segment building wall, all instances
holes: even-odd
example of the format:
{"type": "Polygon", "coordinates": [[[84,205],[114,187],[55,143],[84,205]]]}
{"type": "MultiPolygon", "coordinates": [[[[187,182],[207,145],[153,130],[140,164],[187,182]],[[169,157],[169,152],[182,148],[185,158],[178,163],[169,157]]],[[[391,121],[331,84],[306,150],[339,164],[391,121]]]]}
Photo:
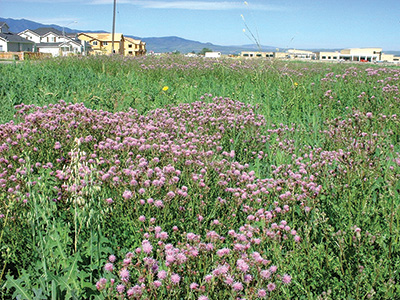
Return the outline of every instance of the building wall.
{"type": "Polygon", "coordinates": [[[345,54],[361,56],[370,55],[374,55],[378,54],[382,52],[382,48],[351,48],[347,49],[340,50],[341,54],[345,54]]]}
{"type": "MultiPolygon", "coordinates": [[[[79,34],[78,37],[80,40],[87,41],[91,46],[94,53],[92,54],[103,54],[107,55],[112,53],[112,41],[95,39],[95,38],[85,34],[79,34]]],[[[115,53],[124,54],[124,44],[123,40],[120,41],[116,40],[114,42],[114,49],[115,53]]]]}
{"type": "Polygon", "coordinates": [[[217,58],[221,57],[221,52],[206,52],[205,55],[205,57],[210,58],[217,58]]]}
{"type": "Polygon", "coordinates": [[[0,40],[0,52],[8,52],[7,42],[6,42],[2,40],[0,40]]]}
{"type": "Polygon", "coordinates": [[[381,61],[385,61],[390,62],[394,61],[394,55],[392,54],[382,54],[381,57],[381,61]]]}
{"type": "Polygon", "coordinates": [[[274,52],[274,57],[279,59],[283,59],[287,58],[287,56],[288,54],[284,52],[274,52]]]}
{"type": "Polygon", "coordinates": [[[45,36],[41,37],[40,42],[43,43],[53,43],[60,42],[60,40],[58,40],[58,36],[52,33],[48,33],[50,34],[46,34],[45,36]]]}
{"type": "Polygon", "coordinates": [[[146,53],[145,44],[139,40],[134,40],[129,38],[125,38],[124,43],[124,55],[129,56],[141,56],[145,54],[146,53]]]}
{"type": "MultiPolygon", "coordinates": [[[[124,52],[124,41],[122,40],[120,41],[114,41],[114,53],[122,54],[123,56],[124,52]]],[[[112,41],[102,41],[102,50],[103,48],[106,52],[106,54],[111,54],[112,52],[112,41]]]]}
{"type": "Polygon", "coordinates": [[[54,57],[59,56],[60,54],[60,49],[57,47],[52,48],[54,47],[49,48],[51,47],[45,47],[43,48],[38,48],[38,52],[43,53],[48,53],[52,55],[54,57]]]}
{"type": "Polygon", "coordinates": [[[8,44],[7,51],[10,52],[24,52],[22,51],[32,52],[34,49],[34,45],[32,44],[24,43],[20,43],[14,42],[16,43],[10,42],[8,44]]]}
{"type": "Polygon", "coordinates": [[[242,51],[241,53],[241,57],[250,58],[272,58],[275,56],[273,52],[269,52],[253,51],[242,51]]]}
{"type": "Polygon", "coordinates": [[[318,60],[331,61],[335,61],[340,59],[340,53],[338,52],[318,52],[316,53],[316,57],[318,60]]]}
{"type": "Polygon", "coordinates": [[[78,45],[74,43],[70,42],[70,43],[63,45],[59,48],[61,48],[61,55],[66,56],[70,54],[75,54],[82,53],[83,51],[83,47],[82,45],[78,45]]]}
{"type": "Polygon", "coordinates": [[[32,41],[36,43],[40,43],[40,37],[35,34],[31,33],[33,32],[28,31],[18,34],[19,35],[24,38],[28,40],[32,41]]]}

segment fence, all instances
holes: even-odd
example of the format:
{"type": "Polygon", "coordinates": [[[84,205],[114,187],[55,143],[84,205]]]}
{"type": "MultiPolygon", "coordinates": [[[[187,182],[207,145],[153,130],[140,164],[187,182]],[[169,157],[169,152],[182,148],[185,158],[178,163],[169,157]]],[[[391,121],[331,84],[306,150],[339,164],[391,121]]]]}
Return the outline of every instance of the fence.
{"type": "Polygon", "coordinates": [[[52,57],[52,55],[48,53],[30,52],[0,52],[0,60],[33,60],[37,59],[46,58],[52,57]]]}

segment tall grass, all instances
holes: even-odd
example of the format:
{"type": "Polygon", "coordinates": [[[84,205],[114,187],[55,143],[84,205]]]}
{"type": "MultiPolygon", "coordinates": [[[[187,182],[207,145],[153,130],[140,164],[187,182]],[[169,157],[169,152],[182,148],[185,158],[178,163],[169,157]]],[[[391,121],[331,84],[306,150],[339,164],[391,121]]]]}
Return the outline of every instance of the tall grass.
{"type": "Polygon", "coordinates": [[[395,299],[400,293],[400,225],[400,173],[399,68],[363,65],[251,60],[206,60],[170,55],[127,59],[111,57],[64,58],[0,66],[0,100],[2,104],[0,132],[0,215],[1,269],[0,284],[3,288],[3,298],[19,296],[28,299],[66,298],[197,299],[366,299],[395,299]]]}

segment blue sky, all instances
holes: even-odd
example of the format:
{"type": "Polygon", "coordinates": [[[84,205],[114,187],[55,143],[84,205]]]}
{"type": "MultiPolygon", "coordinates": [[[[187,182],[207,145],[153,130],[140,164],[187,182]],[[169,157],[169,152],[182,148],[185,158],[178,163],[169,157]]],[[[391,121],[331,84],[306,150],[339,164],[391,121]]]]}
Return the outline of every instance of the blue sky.
{"type": "MultiPolygon", "coordinates": [[[[117,0],[116,32],[143,37],[177,36],[202,42],[209,42],[220,45],[240,45],[252,43],[251,33],[263,45],[285,48],[285,47],[307,49],[318,48],[381,47],[385,50],[400,50],[400,0],[250,0],[246,1],[204,0],[199,1],[171,0],[146,1],[134,0],[117,0]]],[[[23,18],[46,24],[55,24],[81,30],[112,30],[112,22],[113,0],[0,0],[0,17],[19,19],[23,18]]]]}

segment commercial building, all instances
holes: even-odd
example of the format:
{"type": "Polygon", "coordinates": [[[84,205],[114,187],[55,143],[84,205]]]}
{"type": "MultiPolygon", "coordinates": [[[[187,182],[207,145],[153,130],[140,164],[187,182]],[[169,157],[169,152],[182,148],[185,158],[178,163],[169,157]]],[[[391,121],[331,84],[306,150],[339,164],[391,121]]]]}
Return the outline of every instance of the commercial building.
{"type": "Polygon", "coordinates": [[[382,52],[382,48],[350,48],[348,49],[344,49],[340,51],[340,59],[347,61],[352,61],[369,62],[380,61],[381,59],[382,52]]]}
{"type": "Polygon", "coordinates": [[[249,58],[273,58],[274,56],[274,52],[270,52],[252,51],[242,51],[241,54],[242,57],[249,58]]]}
{"type": "Polygon", "coordinates": [[[317,60],[328,61],[338,61],[340,58],[340,52],[336,51],[333,52],[329,51],[324,51],[322,52],[316,52],[316,58],[317,60]]]}
{"type": "Polygon", "coordinates": [[[265,58],[288,59],[311,60],[328,61],[337,62],[341,61],[360,62],[389,62],[400,63],[400,57],[390,54],[386,54],[382,52],[382,48],[349,48],[347,49],[343,49],[339,51],[326,51],[314,52],[306,50],[290,49],[285,52],[268,52],[246,51],[241,51],[241,57],[248,58],[265,58]]]}
{"type": "Polygon", "coordinates": [[[304,59],[309,60],[317,58],[315,53],[311,51],[294,49],[290,49],[286,52],[288,53],[288,58],[295,59],[304,59]]]}

